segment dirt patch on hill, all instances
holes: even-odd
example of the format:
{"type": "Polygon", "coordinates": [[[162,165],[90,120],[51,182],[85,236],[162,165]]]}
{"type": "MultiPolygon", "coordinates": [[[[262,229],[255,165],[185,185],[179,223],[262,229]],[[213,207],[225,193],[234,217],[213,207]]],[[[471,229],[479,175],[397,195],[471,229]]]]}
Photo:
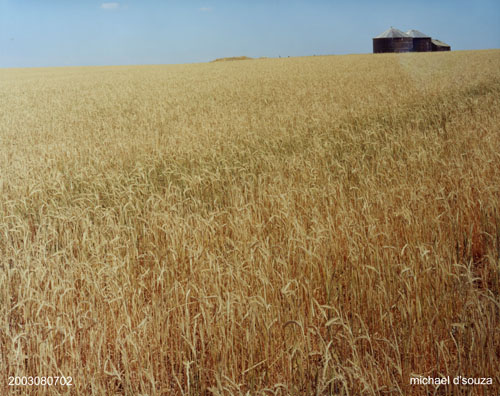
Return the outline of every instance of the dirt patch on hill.
{"type": "Polygon", "coordinates": [[[247,60],[252,60],[253,58],[248,57],[244,56],[240,56],[238,57],[233,57],[219,58],[212,61],[213,62],[234,61],[247,60]]]}

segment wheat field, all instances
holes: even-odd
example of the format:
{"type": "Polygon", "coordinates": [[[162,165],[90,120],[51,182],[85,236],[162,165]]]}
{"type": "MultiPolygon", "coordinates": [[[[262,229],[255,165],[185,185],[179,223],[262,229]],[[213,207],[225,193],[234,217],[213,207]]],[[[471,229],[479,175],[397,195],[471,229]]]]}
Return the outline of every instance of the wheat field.
{"type": "Polygon", "coordinates": [[[0,69],[0,394],[46,395],[492,395],[500,388],[500,54],[500,50],[436,53],[330,56],[182,65],[20,69],[0,69]],[[491,377],[493,385],[410,385],[411,377],[491,377]],[[10,376],[72,376],[72,386],[8,386],[10,376]]]}

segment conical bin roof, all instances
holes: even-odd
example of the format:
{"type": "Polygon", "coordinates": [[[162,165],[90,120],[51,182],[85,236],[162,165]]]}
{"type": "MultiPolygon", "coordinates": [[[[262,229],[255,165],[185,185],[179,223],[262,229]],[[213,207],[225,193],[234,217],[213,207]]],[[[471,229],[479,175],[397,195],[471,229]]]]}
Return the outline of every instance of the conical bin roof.
{"type": "Polygon", "coordinates": [[[412,29],[408,31],[407,30],[406,34],[411,37],[416,38],[429,38],[431,37],[417,30],[413,29],[412,29]]]}
{"type": "Polygon", "coordinates": [[[398,29],[391,27],[391,28],[387,30],[375,37],[376,38],[392,38],[411,37],[398,29]]]}

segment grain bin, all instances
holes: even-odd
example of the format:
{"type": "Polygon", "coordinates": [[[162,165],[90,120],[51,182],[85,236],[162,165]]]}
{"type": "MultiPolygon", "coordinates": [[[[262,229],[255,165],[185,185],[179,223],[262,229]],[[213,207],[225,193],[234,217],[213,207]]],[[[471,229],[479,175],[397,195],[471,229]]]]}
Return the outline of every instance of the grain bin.
{"type": "Polygon", "coordinates": [[[427,52],[432,51],[432,48],[431,37],[417,30],[413,29],[405,33],[409,36],[412,37],[413,43],[413,51],[416,52],[427,52]]]}
{"type": "Polygon", "coordinates": [[[382,33],[374,38],[373,39],[373,53],[383,53],[394,52],[398,53],[405,52],[411,52],[413,48],[413,39],[405,33],[395,28],[391,27],[391,28],[382,33]]]}

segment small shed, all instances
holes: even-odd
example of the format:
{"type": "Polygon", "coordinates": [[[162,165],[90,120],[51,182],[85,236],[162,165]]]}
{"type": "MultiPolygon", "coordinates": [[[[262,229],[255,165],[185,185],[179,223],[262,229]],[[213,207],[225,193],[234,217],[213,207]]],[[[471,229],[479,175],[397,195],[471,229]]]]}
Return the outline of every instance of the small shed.
{"type": "Polygon", "coordinates": [[[432,39],[431,42],[432,47],[432,51],[450,51],[451,49],[450,45],[447,44],[441,41],[436,39],[432,39]]]}
{"type": "Polygon", "coordinates": [[[412,37],[413,43],[413,52],[427,52],[432,51],[432,41],[431,37],[415,29],[410,30],[405,33],[411,37],[412,37]]]}
{"type": "Polygon", "coordinates": [[[373,52],[376,53],[394,53],[411,52],[413,48],[413,38],[401,31],[392,27],[385,31],[374,38],[373,39],[373,52]]]}

